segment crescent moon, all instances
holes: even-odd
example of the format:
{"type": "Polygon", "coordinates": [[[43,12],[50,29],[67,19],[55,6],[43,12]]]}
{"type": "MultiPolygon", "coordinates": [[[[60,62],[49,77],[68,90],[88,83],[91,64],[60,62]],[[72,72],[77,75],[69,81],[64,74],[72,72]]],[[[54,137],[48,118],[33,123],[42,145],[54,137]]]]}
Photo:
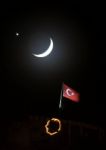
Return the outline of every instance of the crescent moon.
{"type": "Polygon", "coordinates": [[[33,54],[33,56],[38,57],[46,57],[47,56],[52,52],[53,48],[53,42],[51,38],[50,39],[50,44],[47,50],[44,52],[40,54],[33,54]]]}

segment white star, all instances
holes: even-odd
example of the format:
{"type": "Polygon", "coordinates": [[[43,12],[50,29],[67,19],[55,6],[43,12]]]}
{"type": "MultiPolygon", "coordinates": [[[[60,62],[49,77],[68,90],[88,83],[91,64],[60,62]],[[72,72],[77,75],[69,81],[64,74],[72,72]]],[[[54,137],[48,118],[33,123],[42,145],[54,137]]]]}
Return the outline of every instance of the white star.
{"type": "Polygon", "coordinates": [[[20,33],[16,32],[16,36],[19,36],[19,34],[20,33]]]}

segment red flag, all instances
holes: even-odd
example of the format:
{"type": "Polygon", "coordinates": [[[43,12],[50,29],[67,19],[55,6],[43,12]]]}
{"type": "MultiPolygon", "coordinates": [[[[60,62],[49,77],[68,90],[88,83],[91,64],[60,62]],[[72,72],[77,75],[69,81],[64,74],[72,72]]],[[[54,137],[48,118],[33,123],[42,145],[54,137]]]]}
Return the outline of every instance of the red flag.
{"type": "Polygon", "coordinates": [[[74,90],[68,86],[64,84],[63,85],[63,97],[67,98],[74,102],[79,102],[80,98],[79,100],[79,93],[74,90]]]}

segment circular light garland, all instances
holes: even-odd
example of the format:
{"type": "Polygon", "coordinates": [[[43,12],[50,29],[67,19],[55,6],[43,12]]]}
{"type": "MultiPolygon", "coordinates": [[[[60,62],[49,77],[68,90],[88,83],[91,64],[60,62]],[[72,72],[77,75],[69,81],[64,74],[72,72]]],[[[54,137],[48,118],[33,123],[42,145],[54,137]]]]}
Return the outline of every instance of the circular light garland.
{"type": "Polygon", "coordinates": [[[51,136],[57,134],[61,129],[61,121],[60,120],[56,118],[51,118],[53,119],[48,120],[45,126],[46,130],[46,133],[50,135],[51,136]],[[49,130],[49,126],[51,121],[58,123],[59,127],[58,127],[57,131],[51,132],[49,130]]]}

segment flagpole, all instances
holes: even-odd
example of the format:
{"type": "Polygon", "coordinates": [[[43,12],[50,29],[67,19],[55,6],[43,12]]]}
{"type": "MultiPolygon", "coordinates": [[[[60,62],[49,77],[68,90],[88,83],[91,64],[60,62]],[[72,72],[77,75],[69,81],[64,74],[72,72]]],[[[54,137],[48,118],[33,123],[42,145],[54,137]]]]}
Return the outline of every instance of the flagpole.
{"type": "Polygon", "coordinates": [[[60,96],[59,109],[63,108],[62,107],[62,98],[63,88],[63,84],[62,82],[62,87],[61,91],[60,96]]]}

